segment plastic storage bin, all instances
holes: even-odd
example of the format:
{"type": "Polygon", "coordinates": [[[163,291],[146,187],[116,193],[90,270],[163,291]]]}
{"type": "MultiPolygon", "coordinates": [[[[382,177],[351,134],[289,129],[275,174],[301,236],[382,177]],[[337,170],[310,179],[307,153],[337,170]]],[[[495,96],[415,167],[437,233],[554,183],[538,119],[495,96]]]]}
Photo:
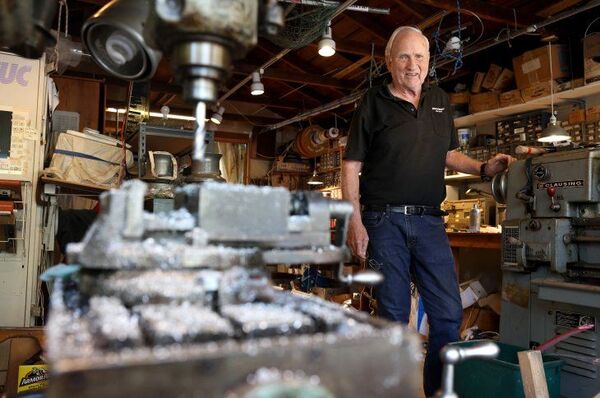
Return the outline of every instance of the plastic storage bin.
{"type": "MultiPolygon", "coordinates": [[[[502,343],[497,343],[501,349],[497,358],[492,360],[482,360],[476,359],[468,360],[457,365],[455,372],[455,391],[460,398],[517,398],[524,397],[524,394],[517,353],[527,349],[502,343]]],[[[562,362],[558,357],[550,355],[543,355],[544,369],[550,397],[560,398],[560,373],[562,362]]],[[[477,341],[453,343],[465,347],[473,345],[477,341]]]]}

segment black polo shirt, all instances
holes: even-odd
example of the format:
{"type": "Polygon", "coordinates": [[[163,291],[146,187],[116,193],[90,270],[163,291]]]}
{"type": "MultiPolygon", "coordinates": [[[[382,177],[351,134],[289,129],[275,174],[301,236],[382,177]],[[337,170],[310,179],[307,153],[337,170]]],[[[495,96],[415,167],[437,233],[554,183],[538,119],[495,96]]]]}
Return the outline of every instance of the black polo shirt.
{"type": "Polygon", "coordinates": [[[444,171],[447,152],[459,146],[448,97],[446,93],[438,87],[423,87],[418,111],[410,102],[394,97],[386,85],[370,88],[363,97],[352,119],[345,155],[345,159],[361,161],[363,165],[360,180],[360,200],[362,204],[381,206],[386,205],[416,205],[439,206],[445,197],[444,171]]]}

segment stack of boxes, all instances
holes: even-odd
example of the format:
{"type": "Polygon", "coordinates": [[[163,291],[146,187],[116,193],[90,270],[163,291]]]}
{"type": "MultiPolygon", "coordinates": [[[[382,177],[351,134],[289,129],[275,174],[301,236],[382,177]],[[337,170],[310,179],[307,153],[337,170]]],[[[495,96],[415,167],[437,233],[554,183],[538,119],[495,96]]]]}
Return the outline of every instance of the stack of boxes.
{"type": "Polygon", "coordinates": [[[511,85],[514,79],[514,74],[510,69],[504,68],[494,64],[491,64],[487,72],[488,73],[476,72],[471,89],[472,94],[469,103],[469,109],[470,113],[475,113],[491,109],[495,109],[499,107],[499,93],[511,85]],[[484,90],[490,90],[485,93],[484,90]]]}

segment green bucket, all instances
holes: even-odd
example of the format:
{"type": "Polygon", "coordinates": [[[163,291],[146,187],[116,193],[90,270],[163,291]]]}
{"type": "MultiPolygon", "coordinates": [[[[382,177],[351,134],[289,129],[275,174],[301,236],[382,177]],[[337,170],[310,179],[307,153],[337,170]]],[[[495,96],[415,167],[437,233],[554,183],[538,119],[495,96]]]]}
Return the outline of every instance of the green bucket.
{"type": "MultiPolygon", "coordinates": [[[[456,365],[455,372],[455,391],[460,398],[524,398],[524,394],[517,353],[527,349],[502,343],[497,343],[500,349],[498,357],[492,360],[470,359],[456,365]]],[[[544,369],[550,397],[555,398],[560,398],[560,374],[562,362],[558,357],[550,355],[542,355],[544,369]]],[[[468,347],[482,341],[456,342],[452,344],[462,347],[468,347]]]]}

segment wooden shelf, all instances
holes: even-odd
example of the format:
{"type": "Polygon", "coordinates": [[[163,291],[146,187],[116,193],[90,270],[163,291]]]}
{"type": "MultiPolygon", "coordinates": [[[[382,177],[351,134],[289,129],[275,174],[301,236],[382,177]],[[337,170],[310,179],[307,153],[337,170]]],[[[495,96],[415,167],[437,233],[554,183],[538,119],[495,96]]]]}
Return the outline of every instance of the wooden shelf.
{"type": "Polygon", "coordinates": [[[337,187],[329,187],[320,189],[317,191],[324,192],[328,192],[336,190],[341,190],[341,187],[335,186],[337,187]]]}
{"type": "MultiPolygon", "coordinates": [[[[548,109],[551,104],[551,96],[544,96],[525,103],[476,113],[454,119],[455,127],[459,128],[476,125],[483,122],[492,121],[496,119],[513,115],[537,110],[548,109]]],[[[594,83],[556,93],[554,95],[554,104],[560,104],[572,100],[596,94],[600,94],[600,81],[594,83]]]]}

